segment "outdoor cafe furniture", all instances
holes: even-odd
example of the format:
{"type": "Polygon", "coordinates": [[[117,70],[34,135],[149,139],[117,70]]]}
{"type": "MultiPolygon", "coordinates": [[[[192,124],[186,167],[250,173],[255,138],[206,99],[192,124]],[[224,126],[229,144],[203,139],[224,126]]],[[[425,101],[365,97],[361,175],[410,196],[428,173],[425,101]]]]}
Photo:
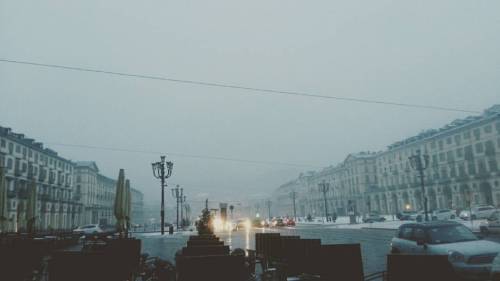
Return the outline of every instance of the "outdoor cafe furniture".
{"type": "Polygon", "coordinates": [[[397,254],[389,254],[387,257],[387,281],[428,281],[459,280],[452,266],[448,260],[448,256],[444,255],[419,255],[397,254]]]}
{"type": "Polygon", "coordinates": [[[217,256],[185,256],[178,260],[176,265],[178,274],[178,281],[200,281],[204,280],[231,281],[247,281],[248,277],[247,270],[245,266],[245,256],[219,255],[217,256]]]}

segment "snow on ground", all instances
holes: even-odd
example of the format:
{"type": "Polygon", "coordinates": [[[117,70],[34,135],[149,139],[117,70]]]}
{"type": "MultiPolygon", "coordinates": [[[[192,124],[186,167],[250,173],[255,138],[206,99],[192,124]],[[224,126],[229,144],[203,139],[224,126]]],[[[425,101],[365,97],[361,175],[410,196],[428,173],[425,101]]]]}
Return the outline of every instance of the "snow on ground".
{"type": "MultiPolygon", "coordinates": [[[[363,223],[349,224],[349,217],[345,216],[341,217],[338,217],[336,223],[330,222],[324,222],[324,218],[314,218],[312,222],[307,222],[302,219],[296,224],[301,225],[327,225],[331,228],[338,229],[357,229],[368,228],[373,229],[394,230],[398,229],[402,224],[410,222],[411,221],[406,221],[394,220],[392,216],[385,216],[386,220],[385,222],[363,223]]],[[[466,221],[461,219],[455,219],[454,221],[461,223],[470,229],[475,232],[480,232],[480,225],[486,224],[486,220],[475,220],[471,223],[470,221],[466,221]]]]}

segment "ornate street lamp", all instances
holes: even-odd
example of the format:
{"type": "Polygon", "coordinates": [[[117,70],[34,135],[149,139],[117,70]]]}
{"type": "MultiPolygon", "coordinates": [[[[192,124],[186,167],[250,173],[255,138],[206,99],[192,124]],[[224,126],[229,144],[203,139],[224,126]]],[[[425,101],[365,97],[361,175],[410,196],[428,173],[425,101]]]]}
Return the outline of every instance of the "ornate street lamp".
{"type": "Polygon", "coordinates": [[[425,215],[425,221],[429,221],[428,213],[427,198],[425,191],[424,180],[424,175],[423,171],[429,166],[429,155],[427,154],[422,155],[420,150],[417,150],[415,155],[410,156],[409,158],[410,164],[412,168],[419,172],[419,174],[421,182],[421,191],[423,198],[424,209],[425,215]]]}
{"type": "Polygon", "coordinates": [[[327,183],[324,179],[321,184],[320,182],[318,185],[320,192],[322,192],[323,193],[324,205],[325,218],[325,222],[328,221],[328,216],[327,201],[326,194],[330,189],[330,183],[327,183]]]}
{"type": "Polygon", "coordinates": [[[166,162],[165,160],[166,156],[161,156],[161,161],[159,162],[152,163],[152,168],[154,177],[161,180],[161,214],[160,212],[161,218],[161,234],[164,235],[165,214],[164,199],[164,190],[166,185],[166,179],[170,177],[172,173],[173,166],[173,162],[166,162]]]}

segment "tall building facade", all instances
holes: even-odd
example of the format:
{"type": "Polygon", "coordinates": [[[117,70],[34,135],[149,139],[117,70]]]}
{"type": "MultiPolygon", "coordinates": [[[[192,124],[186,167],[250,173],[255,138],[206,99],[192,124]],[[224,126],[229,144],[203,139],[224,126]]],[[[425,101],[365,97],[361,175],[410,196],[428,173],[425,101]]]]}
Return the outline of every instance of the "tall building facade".
{"type": "Polygon", "coordinates": [[[108,178],[100,173],[97,164],[91,161],[78,161],[75,166],[75,180],[76,190],[81,192],[81,201],[84,208],[81,221],[79,221],[79,225],[88,224],[94,224],[109,225],[115,223],[113,210],[114,198],[116,186],[116,182],[112,179],[108,178]]]}
{"type": "Polygon", "coordinates": [[[424,170],[425,195],[428,199],[428,206],[430,210],[441,208],[463,209],[469,205],[478,205],[483,204],[500,206],[500,171],[498,165],[500,157],[500,104],[487,110],[480,116],[474,116],[454,121],[440,129],[426,131],[418,135],[390,145],[387,150],[379,154],[377,158],[378,176],[378,187],[372,190],[369,195],[374,209],[387,213],[395,213],[404,209],[410,209],[419,210],[423,209],[423,199],[419,175],[411,166],[408,158],[419,151],[429,157],[428,167],[424,170]]]}
{"type": "Polygon", "coordinates": [[[132,223],[134,224],[138,224],[142,225],[145,223],[144,206],[144,198],[143,193],[136,189],[132,188],[131,187],[131,192],[132,198],[131,202],[132,208],[132,223]]]}
{"type": "Polygon", "coordinates": [[[327,167],[318,172],[312,171],[300,174],[298,178],[291,181],[279,187],[273,194],[273,202],[276,206],[277,212],[281,214],[293,214],[293,200],[292,193],[295,192],[295,205],[297,216],[324,216],[326,211],[330,217],[332,214],[344,215],[351,211],[356,212],[365,212],[369,206],[369,200],[366,194],[376,186],[377,178],[375,161],[377,153],[361,152],[357,153],[349,154],[344,161],[336,166],[327,167]]]}
{"type": "MultiPolygon", "coordinates": [[[[81,192],[81,202],[83,206],[83,211],[79,225],[88,224],[113,225],[117,222],[114,216],[114,203],[116,191],[116,185],[117,181],[101,174],[96,163],[92,161],[80,161],[75,163],[75,180],[76,190],[81,192]]],[[[144,219],[143,216],[143,193],[131,187],[132,223],[137,224],[142,224],[144,219]]]]}
{"type": "Polygon", "coordinates": [[[326,195],[329,213],[344,214],[351,210],[360,213],[375,211],[390,214],[394,214],[404,209],[419,210],[423,209],[423,197],[418,172],[411,167],[409,157],[419,152],[429,157],[428,166],[424,171],[425,195],[428,199],[428,209],[448,208],[462,209],[470,205],[488,204],[500,207],[500,171],[499,167],[500,157],[500,105],[494,105],[479,116],[471,116],[464,119],[456,120],[439,129],[427,130],[417,135],[392,144],[384,151],[373,153],[368,152],[349,154],[343,162],[335,166],[328,167],[318,172],[308,172],[281,186],[272,194],[281,214],[290,213],[290,199],[285,200],[291,191],[297,191],[298,210],[302,216],[307,214],[319,216],[324,215],[324,197],[318,185],[324,182],[330,186],[326,195]]]}
{"type": "MultiPolygon", "coordinates": [[[[15,133],[9,128],[0,126],[0,165],[5,167],[9,214],[8,231],[22,231],[26,226],[26,207],[30,185],[35,184],[37,189],[36,229],[40,231],[57,230],[71,230],[80,225],[95,223],[111,225],[115,222],[113,208],[116,185],[116,181],[101,174],[95,162],[73,162],[60,156],[53,150],[44,148],[43,144],[21,134],[15,133]]],[[[143,195],[139,190],[132,188],[132,223],[140,223],[143,219],[143,195]]]]}
{"type": "Polygon", "coordinates": [[[43,144],[21,134],[12,132],[10,128],[0,127],[0,164],[6,168],[6,181],[8,189],[9,221],[9,231],[21,230],[26,226],[25,215],[29,184],[35,183],[37,190],[37,213],[39,218],[36,222],[36,228],[40,230],[63,229],[71,229],[79,218],[83,207],[79,201],[80,194],[74,189],[73,182],[74,163],[61,157],[54,151],[43,147],[43,144]]]}

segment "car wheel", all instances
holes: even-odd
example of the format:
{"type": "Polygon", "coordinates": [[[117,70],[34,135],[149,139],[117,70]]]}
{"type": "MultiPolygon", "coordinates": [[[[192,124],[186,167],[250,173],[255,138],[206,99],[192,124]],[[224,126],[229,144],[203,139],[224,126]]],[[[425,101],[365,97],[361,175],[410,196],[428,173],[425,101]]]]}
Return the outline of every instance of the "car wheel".
{"type": "Polygon", "coordinates": [[[457,217],[455,215],[451,215],[450,218],[451,219],[455,219],[457,217]]]}

